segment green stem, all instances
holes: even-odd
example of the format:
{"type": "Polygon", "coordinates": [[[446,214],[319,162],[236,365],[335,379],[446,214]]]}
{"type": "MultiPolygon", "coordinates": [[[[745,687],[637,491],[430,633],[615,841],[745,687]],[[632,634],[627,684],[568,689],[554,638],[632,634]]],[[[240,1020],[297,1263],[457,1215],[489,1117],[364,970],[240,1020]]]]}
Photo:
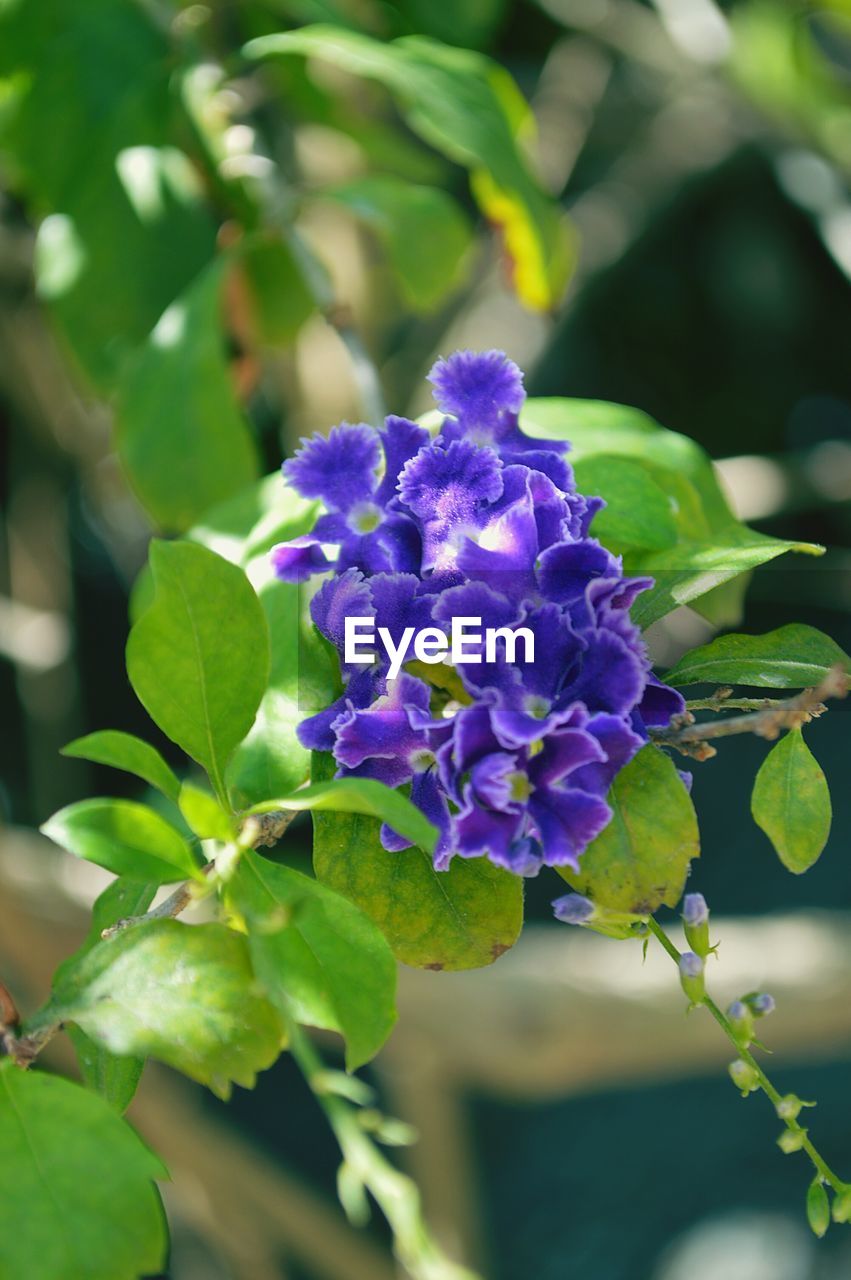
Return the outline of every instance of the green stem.
{"type": "Polygon", "coordinates": [[[686,700],[686,709],[692,711],[701,710],[722,711],[730,709],[749,711],[758,711],[768,707],[782,705],[784,700],[771,698],[728,698],[721,700],[714,697],[704,699],[686,700]]]}
{"type": "MultiPolygon", "coordinates": [[[[742,1047],[728,1018],[707,994],[702,1003],[706,1007],[736,1050],[737,1054],[753,1071],[760,1087],[776,1109],[782,1100],[782,1096],[770,1080],[749,1049],[742,1047]]],[[[806,1130],[796,1119],[786,1119],[785,1123],[788,1129],[801,1136],[801,1148],[809,1157],[818,1175],[838,1193],[846,1190],[846,1184],[832,1170],[810,1140],[806,1130]]],[[[647,922],[650,930],[678,967],[682,955],[658,922],[651,915],[647,922]]]]}
{"type": "Polygon", "coordinates": [[[346,1099],[328,1090],[323,1081],[327,1074],[323,1063],[310,1040],[299,1026],[289,1022],[290,1050],[325,1114],[337,1139],[346,1165],[376,1200],[393,1232],[394,1250],[399,1261],[414,1280],[479,1280],[478,1276],[448,1258],[432,1236],[422,1214],[419,1191],[412,1180],[397,1170],[382,1154],[360,1124],[357,1108],[346,1099]]]}

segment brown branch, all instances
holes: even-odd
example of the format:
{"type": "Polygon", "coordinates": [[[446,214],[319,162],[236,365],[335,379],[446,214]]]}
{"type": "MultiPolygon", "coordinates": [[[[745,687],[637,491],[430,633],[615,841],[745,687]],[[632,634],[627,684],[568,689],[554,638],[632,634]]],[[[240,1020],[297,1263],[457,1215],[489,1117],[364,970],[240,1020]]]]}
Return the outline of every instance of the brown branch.
{"type": "Polygon", "coordinates": [[[705,760],[716,754],[709,740],[750,732],[768,740],[775,740],[782,731],[799,727],[826,712],[825,701],[830,698],[844,698],[849,691],[849,678],[841,666],[837,665],[830,670],[818,686],[805,690],[789,699],[767,701],[759,709],[749,713],[708,722],[696,723],[690,711],[674,718],[667,728],[650,730],[650,739],[661,746],[673,747],[683,754],[698,760],[705,760]]]}
{"type": "Polygon", "coordinates": [[[50,1024],[29,1035],[18,1035],[21,1019],[15,1001],[5,984],[0,981],[0,1055],[9,1056],[20,1068],[27,1068],[45,1045],[59,1029],[59,1024],[50,1024]]]}

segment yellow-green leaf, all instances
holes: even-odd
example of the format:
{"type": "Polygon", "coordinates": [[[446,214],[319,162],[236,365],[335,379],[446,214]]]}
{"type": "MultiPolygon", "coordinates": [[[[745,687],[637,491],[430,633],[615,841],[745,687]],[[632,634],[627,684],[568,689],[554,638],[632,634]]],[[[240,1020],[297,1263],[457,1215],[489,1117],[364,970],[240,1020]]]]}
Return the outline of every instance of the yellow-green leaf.
{"type": "Polygon", "coordinates": [[[824,849],[831,828],[832,810],[828,785],[824,774],[805,742],[800,729],[793,729],[772,748],[758,772],[753,789],[751,806],[754,819],[771,841],[781,861],[792,873],[801,874],[814,864],[824,849]]]}

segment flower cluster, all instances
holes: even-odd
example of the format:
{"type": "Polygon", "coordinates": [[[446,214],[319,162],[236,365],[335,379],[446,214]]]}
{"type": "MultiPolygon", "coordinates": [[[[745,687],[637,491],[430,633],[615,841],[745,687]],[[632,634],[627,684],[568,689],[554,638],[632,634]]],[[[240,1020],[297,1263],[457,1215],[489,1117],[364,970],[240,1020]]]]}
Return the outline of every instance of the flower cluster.
{"type": "MultiPolygon", "coordinates": [[[[273,548],[277,575],[291,583],[331,571],[310,602],[314,625],[339,652],[344,692],[328,709],[301,722],[298,737],[307,748],[334,753],[340,774],[375,778],[393,787],[410,784],[410,796],[440,831],[434,864],[444,870],[453,856],[482,856],[521,875],[534,875],[542,865],[577,865],[581,854],[612,817],[606,798],[612,779],[646,741],[648,726],[664,724],[683,708],[681,696],[654,679],[641,637],[629,616],[630,605],[651,580],[624,578],[620,561],[588,533],[602,500],[577,494],[565,443],[529,438],[517,424],[525,394],[520,369],[501,352],[460,352],[437,363],[429,376],[443,421],[436,435],[406,418],[389,416],[381,430],[348,422],[307,440],[283,469],[285,480],[305,497],[321,500],[325,508],[312,533],[273,548]],[[507,661],[504,649],[452,667],[409,663],[396,679],[388,679],[388,663],[378,653],[370,666],[345,664],[344,631],[346,617],[370,618],[398,641],[408,627],[450,630],[453,618],[481,618],[487,627],[526,627],[535,635],[534,660],[507,661]]],[[[381,838],[388,850],[402,849],[408,843],[385,825],[381,838]]]]}

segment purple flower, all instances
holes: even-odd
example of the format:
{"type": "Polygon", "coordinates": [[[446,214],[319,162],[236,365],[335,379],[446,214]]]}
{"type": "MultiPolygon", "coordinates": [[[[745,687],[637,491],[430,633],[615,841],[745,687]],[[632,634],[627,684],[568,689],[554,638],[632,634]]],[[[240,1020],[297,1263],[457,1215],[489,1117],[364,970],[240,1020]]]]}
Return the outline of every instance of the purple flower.
{"type": "MultiPolygon", "coordinates": [[[[565,442],[531,439],[518,426],[525,395],[520,370],[502,352],[459,352],[435,365],[430,376],[443,421],[434,436],[406,418],[390,417],[379,432],[364,424],[344,424],[304,442],[283,469],[286,482],[324,507],[312,531],[272,549],[274,570],[288,582],[328,574],[309,605],[313,624],[339,655],[342,693],[329,707],[301,722],[298,734],[305,747],[333,753],[340,774],[375,778],[392,787],[403,787],[440,831],[434,865],[444,870],[453,856],[487,858],[519,875],[535,875],[542,866],[578,866],[584,851],[611,819],[607,796],[615,775],[646,742],[648,726],[663,725],[684,709],[683,697],[654,678],[641,634],[630,618],[630,607],[651,580],[624,578],[621,561],[591,536],[591,524],[602,500],[576,493],[565,442]],[[491,641],[469,642],[451,660],[438,652],[463,619],[479,619],[479,630],[495,629],[491,641]],[[347,619],[365,619],[377,638],[375,649],[346,654],[347,619]],[[412,662],[411,638],[431,627],[438,657],[412,662]]],[[[580,912],[580,895],[569,895],[558,904],[561,919],[580,912]]],[[[389,850],[406,848],[406,840],[385,825],[380,838],[389,850]]]]}
{"type": "Polygon", "coordinates": [[[525,399],[522,371],[502,351],[491,350],[484,352],[459,351],[435,364],[429,375],[438,407],[451,418],[444,422],[441,433],[446,440],[461,439],[490,446],[506,461],[517,461],[548,475],[564,490],[573,489],[572,471],[562,456],[570,448],[565,442],[540,440],[526,436],[519,428],[518,417],[525,399]]]}
{"type": "Polygon", "coordinates": [[[406,419],[390,416],[380,432],[367,425],[343,423],[332,429],[328,436],[303,439],[296,455],[283,464],[283,476],[303,497],[321,500],[327,513],[319,518],[311,535],[305,535],[274,547],[271,557],[278,576],[287,581],[298,581],[333,566],[321,550],[321,544],[338,544],[337,570],[355,567],[370,573],[398,569],[420,569],[421,545],[418,530],[408,517],[393,508],[398,476],[405,463],[429,440],[427,431],[406,419]],[[383,478],[379,478],[384,452],[383,478]]]}

